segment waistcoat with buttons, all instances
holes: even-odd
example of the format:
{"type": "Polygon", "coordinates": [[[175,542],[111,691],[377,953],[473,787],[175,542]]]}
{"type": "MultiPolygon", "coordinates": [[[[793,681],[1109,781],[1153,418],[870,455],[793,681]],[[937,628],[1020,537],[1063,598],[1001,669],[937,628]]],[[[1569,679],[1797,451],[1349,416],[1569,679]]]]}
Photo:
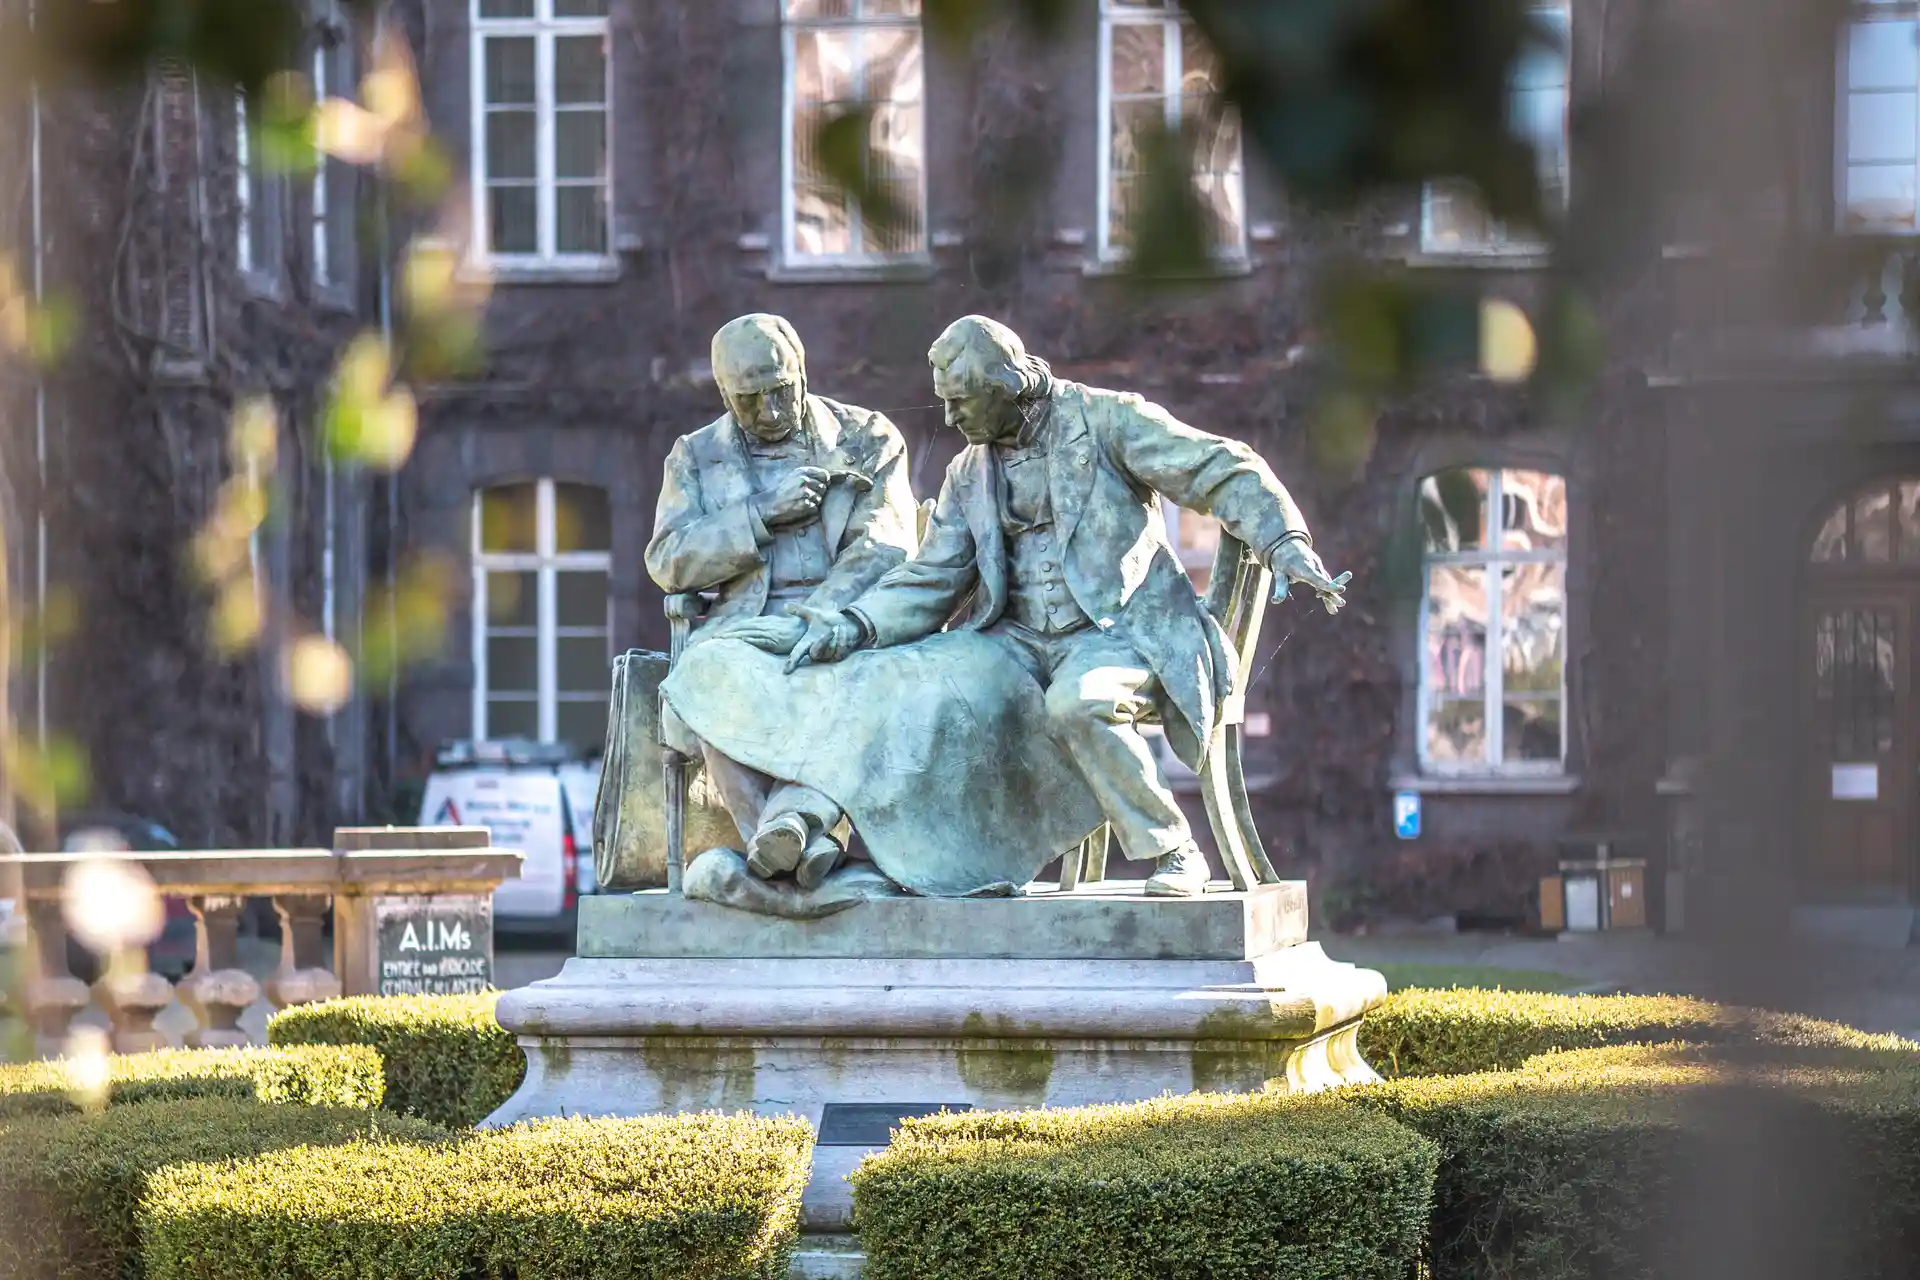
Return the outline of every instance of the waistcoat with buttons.
{"type": "Polygon", "coordinates": [[[1065,580],[1063,556],[1053,516],[1048,480],[1047,431],[1043,428],[1029,445],[996,448],[1001,493],[999,503],[1008,574],[1007,618],[1042,634],[1062,634],[1088,626],[1091,620],[1075,602],[1065,580]]]}

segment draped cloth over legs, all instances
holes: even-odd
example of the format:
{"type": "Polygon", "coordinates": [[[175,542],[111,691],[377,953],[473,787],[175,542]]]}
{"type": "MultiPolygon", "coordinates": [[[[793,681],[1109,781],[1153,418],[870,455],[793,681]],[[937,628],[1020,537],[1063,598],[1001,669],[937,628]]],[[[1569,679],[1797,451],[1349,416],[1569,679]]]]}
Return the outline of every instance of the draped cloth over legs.
{"type": "Polygon", "coordinates": [[[661,687],[667,704],[692,733],[733,760],[770,776],[814,788],[845,809],[877,868],[905,890],[928,896],[953,897],[1006,892],[1029,881],[1050,861],[1079,844],[1104,819],[1093,794],[1067,754],[1048,735],[1043,690],[997,641],[977,633],[957,630],[899,647],[857,653],[842,662],[783,673],[784,658],[722,637],[691,647],[661,687]]]}

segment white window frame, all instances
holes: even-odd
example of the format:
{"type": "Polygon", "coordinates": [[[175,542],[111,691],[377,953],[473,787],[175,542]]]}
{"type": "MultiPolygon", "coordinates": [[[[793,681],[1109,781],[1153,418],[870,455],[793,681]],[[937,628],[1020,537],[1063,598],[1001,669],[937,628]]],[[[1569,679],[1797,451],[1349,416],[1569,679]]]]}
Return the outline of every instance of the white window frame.
{"type": "MultiPolygon", "coordinates": [[[[827,19],[789,17],[790,0],[782,0],[781,241],[783,263],[803,268],[857,268],[929,262],[928,164],[926,146],[927,105],[925,71],[926,45],[921,13],[868,15],[867,9],[872,0],[848,0],[849,17],[827,19]],[[921,157],[917,198],[920,223],[918,248],[894,253],[860,251],[846,254],[802,254],[797,250],[795,192],[797,176],[793,142],[796,108],[797,35],[803,31],[842,29],[870,30],[885,27],[913,30],[922,40],[921,157]]],[[[850,238],[855,244],[863,242],[863,212],[857,202],[850,202],[850,238]]],[[[864,59],[855,68],[855,100],[866,104],[866,65],[864,59]]]]}
{"type": "MultiPolygon", "coordinates": [[[[1567,676],[1571,598],[1566,578],[1572,532],[1570,527],[1560,547],[1526,551],[1500,549],[1505,527],[1505,471],[1533,468],[1473,465],[1462,469],[1484,470],[1489,474],[1483,536],[1491,545],[1459,552],[1436,552],[1426,549],[1422,539],[1421,588],[1416,638],[1419,669],[1416,698],[1416,747],[1421,773],[1434,777],[1558,777],[1566,775],[1571,716],[1567,676]],[[1556,563],[1562,566],[1561,675],[1559,692],[1560,744],[1557,761],[1509,761],[1504,759],[1504,625],[1502,568],[1529,563],[1556,563]],[[1429,718],[1432,701],[1429,643],[1431,567],[1445,565],[1478,568],[1484,572],[1487,626],[1483,671],[1486,759],[1479,762],[1435,761],[1430,758],[1429,718]]],[[[1540,472],[1556,476],[1564,482],[1563,472],[1540,472]]]]}
{"type": "MultiPolygon", "coordinates": [[[[315,164],[311,180],[311,271],[313,283],[319,289],[333,288],[336,284],[331,250],[329,220],[331,216],[329,177],[330,158],[323,150],[314,155],[315,164]]],[[[317,34],[312,57],[312,97],[317,105],[333,92],[332,57],[336,50],[328,45],[328,34],[323,31],[317,34]]]]}
{"type": "MultiPolygon", "coordinates": [[[[470,0],[470,168],[473,239],[470,255],[477,264],[510,270],[602,273],[615,263],[615,74],[610,16],[555,17],[553,0],[533,0],[536,15],[530,18],[482,18],[480,0],[470,0]],[[556,176],[554,73],[554,39],[597,35],[602,39],[605,59],[604,129],[605,149],[605,248],[601,253],[560,252],[557,247],[558,227],[557,192],[564,181],[556,176]],[[532,253],[497,253],[492,250],[487,165],[486,41],[496,37],[531,38],[535,41],[536,197],[536,250],[532,253]]],[[[566,184],[587,185],[571,178],[566,184]]]]}
{"type": "Polygon", "coordinates": [[[493,572],[536,573],[537,590],[535,625],[538,741],[549,744],[558,738],[558,708],[561,702],[604,701],[604,697],[561,694],[558,689],[558,642],[561,638],[605,634],[611,662],[612,552],[602,551],[556,553],[555,480],[543,476],[536,483],[535,551],[531,552],[483,552],[482,508],[485,494],[493,490],[527,482],[509,482],[474,490],[471,499],[473,701],[472,718],[474,740],[487,740],[490,689],[487,641],[489,633],[519,634],[514,628],[490,626],[487,575],[493,572]],[[607,576],[609,591],[609,622],[605,628],[560,628],[557,622],[557,572],[600,572],[607,576]]]}
{"type": "Polygon", "coordinates": [[[237,88],[234,93],[233,114],[235,145],[235,189],[236,262],[243,275],[257,271],[254,249],[252,221],[255,201],[258,195],[253,180],[249,109],[246,90],[237,88]]]}
{"type": "MultiPolygon", "coordinates": [[[[1851,34],[1856,27],[1879,21],[1920,21],[1920,5],[1911,0],[1855,0],[1851,11],[1840,27],[1835,49],[1834,226],[1844,234],[1872,236],[1920,236],[1920,145],[1916,146],[1915,172],[1916,204],[1914,221],[1910,226],[1876,225],[1850,226],[1848,218],[1848,173],[1852,165],[1849,155],[1850,108],[1854,94],[1851,82],[1850,55],[1851,34]]],[[[1916,114],[1920,116],[1920,83],[1897,90],[1878,87],[1887,92],[1912,91],[1916,94],[1916,114]]],[[[1920,119],[1915,126],[1920,137],[1920,119]]]]}
{"type": "MultiPolygon", "coordinates": [[[[1100,130],[1097,151],[1096,251],[1100,263],[1123,263],[1131,257],[1131,249],[1112,243],[1113,31],[1120,25],[1156,25],[1164,27],[1166,122],[1170,129],[1180,129],[1183,94],[1177,90],[1182,77],[1182,29],[1191,25],[1176,0],[1158,0],[1159,8],[1102,0],[1099,46],[1097,123],[1100,130]]],[[[1229,265],[1244,262],[1248,254],[1249,219],[1245,162],[1245,143],[1242,131],[1236,171],[1239,183],[1239,222],[1237,241],[1209,247],[1212,258],[1229,265]]]]}
{"type": "MultiPolygon", "coordinates": [[[[1537,257],[1548,248],[1543,240],[1525,231],[1516,231],[1489,217],[1488,237],[1477,241],[1436,243],[1434,209],[1437,197],[1450,200],[1475,199],[1471,189],[1460,183],[1453,191],[1437,191],[1435,183],[1426,183],[1421,192],[1420,240],[1423,253],[1469,257],[1537,257]]],[[[1571,195],[1572,174],[1570,125],[1573,69],[1573,15],[1570,0],[1559,3],[1537,4],[1528,7],[1529,18],[1558,18],[1565,36],[1560,52],[1563,65],[1563,96],[1560,144],[1557,155],[1561,196],[1559,207],[1545,210],[1550,215],[1563,214],[1571,195]]],[[[1509,89],[1508,97],[1510,105],[1519,90],[1517,85],[1509,89]]]]}

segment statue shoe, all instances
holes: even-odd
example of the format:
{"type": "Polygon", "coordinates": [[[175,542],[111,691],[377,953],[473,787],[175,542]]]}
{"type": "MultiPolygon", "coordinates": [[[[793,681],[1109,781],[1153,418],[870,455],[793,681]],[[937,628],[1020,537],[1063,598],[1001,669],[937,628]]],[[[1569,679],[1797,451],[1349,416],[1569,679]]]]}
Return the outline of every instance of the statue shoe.
{"type": "Polygon", "coordinates": [[[794,870],[800,863],[809,843],[810,833],[807,822],[800,814],[787,813],[762,825],[753,836],[747,852],[748,865],[753,874],[765,880],[794,870]]]}
{"type": "Polygon", "coordinates": [[[825,879],[840,863],[844,851],[839,841],[829,834],[822,834],[810,842],[795,871],[795,878],[800,887],[807,890],[817,889],[825,879]]]}
{"type": "Polygon", "coordinates": [[[1164,854],[1158,861],[1154,874],[1145,882],[1144,891],[1147,896],[1180,897],[1198,896],[1204,893],[1210,877],[1205,855],[1190,841],[1164,854]]]}

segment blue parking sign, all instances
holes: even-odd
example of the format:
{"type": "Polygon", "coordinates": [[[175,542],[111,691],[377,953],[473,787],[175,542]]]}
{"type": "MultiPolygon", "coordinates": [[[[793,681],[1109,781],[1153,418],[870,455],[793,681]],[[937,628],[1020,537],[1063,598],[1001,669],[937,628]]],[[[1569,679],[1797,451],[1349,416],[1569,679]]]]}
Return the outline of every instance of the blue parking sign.
{"type": "Polygon", "coordinates": [[[1395,794],[1393,804],[1394,831],[1399,839],[1408,840],[1419,838],[1421,828],[1421,798],[1417,792],[1400,792],[1395,794]]]}

